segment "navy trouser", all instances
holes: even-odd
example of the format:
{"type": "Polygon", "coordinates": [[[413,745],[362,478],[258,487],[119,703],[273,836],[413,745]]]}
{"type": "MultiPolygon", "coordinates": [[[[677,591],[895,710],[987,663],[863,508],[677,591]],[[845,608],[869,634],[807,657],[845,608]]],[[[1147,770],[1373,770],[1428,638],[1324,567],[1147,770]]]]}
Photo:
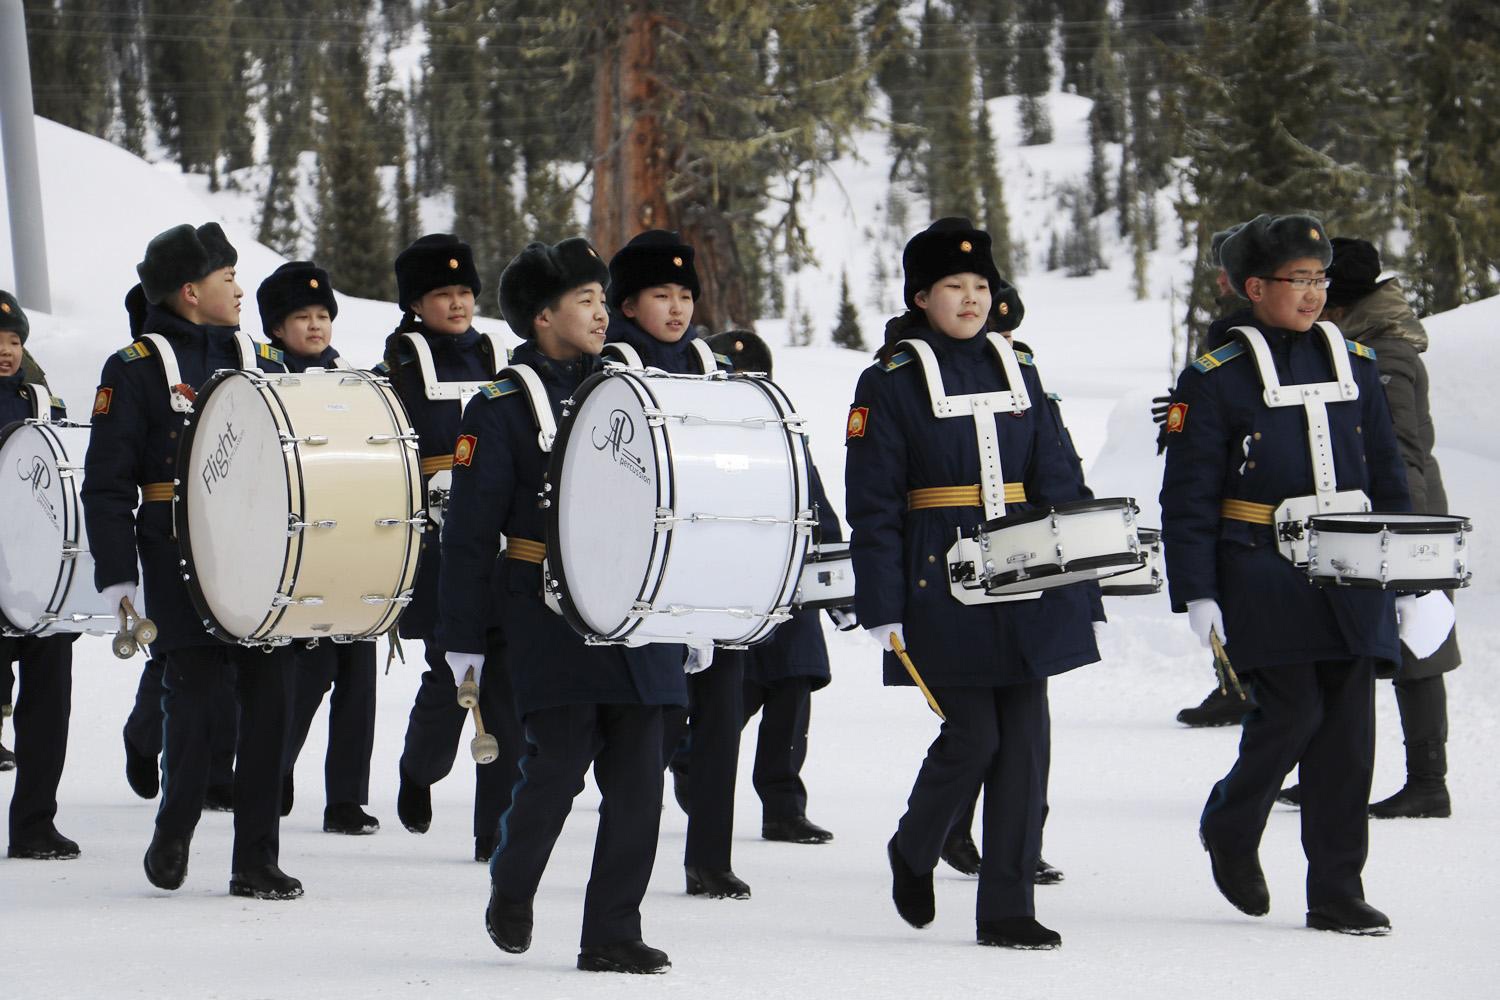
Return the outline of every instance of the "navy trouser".
{"type": "Polygon", "coordinates": [[[9,834],[12,845],[30,842],[49,832],[57,811],[57,792],[65,761],[71,708],[72,672],[72,643],[76,636],[58,635],[1,640],[18,660],[19,683],[12,719],[16,762],[15,781],[9,812],[9,834]]]}
{"type": "Polygon", "coordinates": [[[500,824],[498,847],[491,861],[491,881],[501,897],[518,903],[534,896],[557,839],[591,764],[601,796],[592,868],[585,895],[581,946],[592,947],[642,939],[640,908],[654,866],[660,823],[663,781],[662,708],[654,705],[580,704],[540,709],[527,714],[524,725],[528,747],[520,763],[521,778],[500,824]]]}
{"type": "Polygon", "coordinates": [[[1258,668],[1249,676],[1250,692],[1257,706],[1244,718],[1238,758],[1228,774],[1215,785],[1201,817],[1202,836],[1216,849],[1235,856],[1257,851],[1270,810],[1289,770],[1300,765],[1302,842],[1308,862],[1307,901],[1310,907],[1350,897],[1363,898],[1361,874],[1368,850],[1367,813],[1374,758],[1374,670],[1368,658],[1258,668]]]}
{"type": "MultiPolygon", "coordinates": [[[[149,658],[143,668],[134,704],[125,724],[124,736],[136,751],[154,758],[161,754],[163,727],[163,699],[165,692],[162,680],[163,669],[161,659],[149,658]]],[[[238,707],[224,703],[213,727],[212,740],[210,786],[229,785],[233,780],[234,756],[238,724],[238,707]]]]}
{"type": "Polygon", "coordinates": [[[1034,914],[1034,877],[1040,852],[1050,757],[1050,716],[1045,679],[993,688],[932,687],[932,693],[947,715],[938,736],[928,749],[897,830],[897,846],[912,871],[924,873],[934,870],[949,831],[972,802],[976,782],[983,785],[983,831],[976,920],[988,921],[1034,914]]]}
{"type": "Polygon", "coordinates": [[[293,716],[289,729],[284,772],[290,775],[308,736],[312,722],[324,696],[332,688],[329,704],[328,739],[324,769],[326,804],[365,804],[369,801],[369,778],[375,731],[377,667],[376,641],[363,641],[345,644],[323,642],[311,649],[304,647],[296,650],[295,689],[293,716]]]}
{"type": "MultiPolygon", "coordinates": [[[[422,785],[432,785],[451,773],[469,712],[456,704],[457,688],[443,650],[428,641],[425,654],[428,668],[424,673],[410,715],[399,767],[407,779],[422,785]]],[[[481,674],[479,706],[487,732],[495,736],[501,751],[497,760],[487,765],[475,765],[476,771],[473,836],[494,836],[499,818],[509,805],[511,790],[518,777],[515,762],[525,751],[521,726],[516,714],[508,671],[504,665],[504,641],[493,638],[486,651],[485,667],[481,674]]]]}
{"type": "Polygon", "coordinates": [[[685,717],[682,709],[670,708],[664,712],[663,757],[668,760],[681,742],[684,726],[687,731],[687,748],[692,762],[684,862],[685,866],[721,870],[731,869],[735,791],[741,730],[744,724],[743,696],[745,652],[718,650],[709,668],[687,676],[690,704],[685,717]]]}
{"type": "Polygon", "coordinates": [[[164,836],[190,838],[196,827],[210,780],[210,760],[217,725],[238,701],[240,715],[234,775],[234,841],[230,871],[239,873],[278,862],[282,768],[293,693],[293,657],[289,647],[266,651],[226,645],[183,647],[158,655],[163,667],[164,709],[161,799],[155,824],[164,836]]]}
{"type": "Polygon", "coordinates": [[[746,726],[759,710],[760,716],[752,776],[754,788],[762,803],[763,821],[783,820],[802,817],[806,815],[807,792],[799,774],[806,760],[811,704],[811,677],[786,677],[764,685],[747,679],[743,685],[743,715],[746,726]]]}

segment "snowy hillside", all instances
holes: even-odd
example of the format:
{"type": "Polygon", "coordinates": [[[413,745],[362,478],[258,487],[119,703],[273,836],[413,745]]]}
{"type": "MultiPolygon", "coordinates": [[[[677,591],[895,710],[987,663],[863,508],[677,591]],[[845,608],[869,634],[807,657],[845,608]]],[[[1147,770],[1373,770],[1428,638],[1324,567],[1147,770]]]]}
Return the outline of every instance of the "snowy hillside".
{"type": "MultiPolygon", "coordinates": [[[[382,997],[435,996],[756,998],[1099,997],[1464,997],[1491,994],[1500,965],[1493,947],[1500,874],[1488,859],[1500,817],[1500,697],[1492,667],[1500,657],[1500,573],[1493,557],[1500,525],[1500,447],[1490,435],[1490,344],[1500,316],[1500,298],[1428,320],[1434,412],[1452,507],[1475,518],[1476,585],[1458,599],[1466,666],[1450,676],[1452,820],[1372,823],[1366,893],[1396,924],[1388,939],[1356,940],[1304,930],[1298,815],[1278,807],[1261,849],[1274,904],[1260,921],[1237,914],[1214,890],[1195,824],[1209,787],[1233,761],[1238,730],[1185,731],[1172,716],[1208,691],[1207,659],[1161,597],[1112,600],[1103,661],[1052,682],[1053,760],[1045,854],[1068,879],[1037,891],[1038,917],[1064,935],[1062,951],[1031,954],[977,948],[973,942],[974,882],[939,868],[937,922],[923,932],[906,927],[891,907],[884,848],[936,723],[911,689],[883,690],[874,647],[858,636],[829,632],[835,682],[816,697],[808,767],[809,816],[838,836],[825,848],[770,844],[758,839],[759,805],[749,784],[750,729],[743,754],[734,868],[755,890],[750,902],[707,901],[683,895],[684,816],[669,803],[645,917],[645,938],[673,957],[670,975],[643,983],[572,970],[597,797],[580,796],[540,889],[534,947],[519,958],[496,952],[481,928],[487,873],[469,859],[472,772],[462,767],[434,789],[435,823],[426,837],[408,835],[395,819],[396,763],[421,659],[416,646],[382,679],[370,809],[384,824],[377,837],[341,838],[320,833],[323,726],[320,718],[297,769],[297,809],[282,825],[282,867],[305,882],[309,895],[293,903],[251,903],[227,897],[230,818],[206,813],[197,833],[186,886],[173,895],[150,888],[140,869],[156,805],[134,798],[124,783],[119,732],[135,689],[139,662],[119,663],[98,639],[77,643],[69,764],[60,793],[59,829],[80,842],[84,856],[70,863],[0,861],[1,989],[5,997],[382,997]]],[[[33,315],[31,345],[78,416],[84,413],[104,357],[127,342],[122,300],[148,238],[174,223],[225,218],[247,294],[244,328],[257,334],[253,289],[280,262],[197,181],[46,121],[38,121],[54,312],[33,315]]],[[[1123,264],[1088,279],[1068,279],[1034,265],[1019,281],[1028,317],[1018,335],[1035,349],[1047,386],[1057,392],[1098,494],[1136,496],[1152,518],[1161,470],[1146,409],[1170,379],[1171,285],[1185,283],[1189,261],[1167,249],[1151,259],[1151,299],[1135,302],[1123,264]]],[[[777,349],[777,379],[814,424],[814,454],[836,504],[842,505],[842,430],[848,399],[866,357],[826,345],[845,265],[871,346],[885,317],[871,309],[872,252],[898,256],[900,247],[872,243],[885,190],[885,150],[874,137],[818,185],[807,215],[823,263],[792,278],[821,338],[812,348],[784,349],[785,324],[768,320],[760,330],[777,349]]],[[[1047,191],[1086,168],[1082,101],[1055,98],[1056,144],[1028,150],[1003,142],[1001,164],[1016,231],[1036,253],[1057,210],[1047,191]]],[[[391,304],[341,298],[335,344],[355,362],[370,363],[399,314],[391,304]]],[[[1401,735],[1389,684],[1380,684],[1376,796],[1391,794],[1402,782],[1401,735]]],[[[1001,136],[1014,135],[1012,103],[991,102],[1001,136]]],[[[14,286],[9,243],[0,247],[0,288],[14,286]]],[[[14,777],[0,774],[0,802],[14,777]]]]}

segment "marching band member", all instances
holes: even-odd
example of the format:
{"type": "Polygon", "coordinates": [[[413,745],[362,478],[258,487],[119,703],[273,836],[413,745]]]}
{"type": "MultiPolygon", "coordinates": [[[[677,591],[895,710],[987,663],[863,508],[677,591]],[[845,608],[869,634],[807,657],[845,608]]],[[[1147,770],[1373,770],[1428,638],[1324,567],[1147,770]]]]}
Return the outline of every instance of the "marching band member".
{"type": "Polygon", "coordinates": [[[190,844],[208,789],[213,724],[238,701],[240,715],[233,797],[235,830],[230,885],[231,895],[285,900],[303,894],[302,884],[278,868],[281,776],[291,676],[291,655],[283,649],[266,652],[223,642],[208,632],[194,610],[180,568],[172,511],[178,433],[197,393],[215,370],[242,367],[281,372],[281,352],[265,344],[253,345],[237,332],[242,292],[236,280],[237,253],[216,222],[201,226],[179,225],[152,238],[137,269],[148,306],[141,337],[105,362],[94,404],[81,494],[99,590],[112,608],[137,597],[137,553],[144,577],[145,607],[160,631],[151,653],[163,667],[163,787],[154,836],[143,861],[148,880],[161,889],[176,890],[186,878],[190,844]]]}
{"type": "MultiPolygon", "coordinates": [[[[58,806],[57,792],[65,761],[71,709],[73,633],[42,636],[0,637],[0,663],[17,662],[20,684],[13,715],[15,738],[14,765],[16,777],[10,805],[8,856],[12,858],[69,859],[79,857],[79,845],[58,832],[54,824],[58,806]]],[[[24,364],[30,322],[14,295],[0,290],[0,427],[25,419],[63,419],[66,415],[62,402],[51,395],[34,365],[24,364]]],[[[10,705],[10,679],[7,675],[2,699],[10,705]]],[[[18,570],[0,563],[0,574],[18,570]]],[[[0,630],[10,624],[0,614],[0,630]]]]}
{"type": "Polygon", "coordinates": [[[1237,908],[1256,917],[1269,912],[1270,898],[1257,854],[1260,839],[1283,778],[1299,762],[1303,789],[1302,840],[1307,860],[1307,926],[1356,934],[1385,934],[1390,920],[1365,901],[1361,873],[1367,854],[1367,808],[1373,765],[1373,685],[1375,661],[1400,664],[1401,653],[1392,595],[1380,589],[1318,588],[1279,550],[1274,511],[1286,500],[1332,490],[1362,490],[1377,511],[1409,510],[1405,472],[1375,363],[1366,349],[1346,343],[1358,399],[1334,397],[1306,417],[1297,385],[1336,382],[1346,342],[1309,333],[1323,308],[1331,250],[1323,225],[1311,215],[1260,216],[1230,235],[1221,246],[1221,263],[1249,308],[1211,326],[1208,343],[1223,343],[1181,372],[1166,423],[1169,444],[1161,496],[1164,553],[1173,611],[1188,613],[1192,629],[1206,648],[1216,634],[1237,670],[1248,674],[1255,707],[1244,718],[1237,762],[1214,787],[1200,819],[1200,833],[1218,890],[1237,908]],[[1273,405],[1266,399],[1271,377],[1261,364],[1273,364],[1275,380],[1294,389],[1295,405],[1273,405]],[[1315,465],[1332,471],[1327,478],[1315,476],[1315,465]]]}
{"type": "Polygon", "coordinates": [[[505,952],[520,953],[530,947],[535,894],[557,838],[591,765],[602,797],[592,871],[585,894],[579,969],[653,974],[671,967],[666,954],[642,942],[640,907],[655,860],[662,794],[662,707],[686,702],[683,645],[589,645],[544,601],[545,516],[539,501],[550,456],[539,437],[558,420],[563,403],[594,370],[604,343],[606,269],[586,240],[574,237],[552,246],[533,242],[511,261],[500,278],[500,309],[513,330],[527,340],[512,356],[513,367],[474,398],[465,411],[444,531],[438,636],[454,669],[488,677],[499,665],[508,670],[528,743],[511,803],[499,824],[499,842],[491,861],[491,895],[484,922],[492,941],[505,952]],[[504,664],[496,664],[488,634],[498,625],[505,633],[504,664]]]}
{"type": "Polygon", "coordinates": [[[983,848],[976,910],[978,943],[1017,948],[1057,948],[1061,937],[1035,920],[1034,895],[1050,756],[1047,678],[1098,659],[1086,589],[1066,586],[1022,602],[965,604],[950,594],[944,555],[961,529],[975,529],[1003,495],[1002,511],[1077,500],[1081,489],[1044,408],[1035,405],[1009,412],[979,405],[992,394],[1018,391],[1003,371],[1018,371],[1029,400],[1044,398],[1034,370],[999,337],[982,336],[1000,276],[991,256],[989,236],[963,219],[947,218],[911,238],[904,251],[906,333],[920,348],[885,347],[859,379],[846,430],[846,498],[859,620],[886,651],[884,670],[886,685],[914,684],[892,650],[901,642],[946,718],[928,752],[888,851],[897,912],[915,927],[927,926],[935,916],[932,873],[951,828],[980,782],[984,788],[983,848]],[[970,411],[931,397],[940,389],[946,401],[969,400],[970,411]],[[937,417],[940,404],[952,412],[963,420],[937,417]]]}
{"type": "MultiPolygon", "coordinates": [[[[324,832],[353,835],[372,834],[379,830],[379,821],[361,808],[369,801],[370,761],[374,742],[376,707],[376,642],[372,640],[349,643],[324,642],[296,647],[295,693],[284,766],[282,816],[291,813],[293,793],[293,770],[324,694],[331,688],[329,730],[324,772],[326,801],[323,824],[324,832]]],[[[338,307],[328,272],[311,262],[298,261],[283,264],[258,287],[256,296],[263,329],[274,344],[283,351],[288,372],[297,373],[313,368],[332,369],[347,366],[330,343],[338,307]]]]}
{"type": "MultiPolygon", "coordinates": [[[[455,463],[455,448],[465,392],[491,380],[504,362],[504,353],[498,342],[472,328],[475,299],[482,287],[469,245],[446,233],[421,236],[398,255],[394,264],[403,317],[386,342],[385,366],[419,436],[424,493],[435,477],[446,478],[455,463]]],[[[422,540],[422,554],[412,600],[399,619],[399,636],[424,641],[426,666],[410,715],[399,765],[398,818],[413,833],[426,833],[432,818],[430,786],[452,771],[466,713],[456,703],[457,683],[433,634],[439,615],[440,546],[437,530],[428,530],[422,540]]],[[[476,768],[473,826],[475,861],[487,862],[493,850],[496,826],[516,778],[512,763],[521,755],[521,734],[513,714],[495,710],[489,720],[503,750],[500,762],[476,768]]],[[[502,672],[493,671],[490,683],[503,683],[502,672]]]]}
{"type": "MultiPolygon", "coordinates": [[[[743,723],[743,659],[737,656],[720,656],[707,667],[693,671],[689,679],[689,709],[667,709],[664,733],[664,758],[670,763],[681,745],[686,741],[696,778],[694,791],[679,796],[689,817],[684,856],[686,893],[714,898],[747,899],[752,890],[732,869],[733,816],[740,733],[743,723]]],[[[674,232],[652,229],[635,237],[609,261],[609,302],[611,314],[604,353],[605,360],[619,360],[632,367],[650,367],[676,374],[705,374],[718,370],[721,362],[692,328],[693,307],[701,290],[694,263],[694,250],[674,232]]]]}
{"type": "MultiPolygon", "coordinates": [[[[806,818],[807,790],[800,774],[807,755],[812,693],[830,683],[831,673],[827,648],[816,609],[795,609],[790,620],[779,625],[769,638],[743,651],[722,651],[715,658],[739,657],[743,664],[743,722],[746,726],[758,711],[761,715],[752,774],[753,785],[762,804],[762,839],[801,844],[819,844],[831,841],[834,835],[806,818]]],[[[707,339],[715,353],[728,358],[737,372],[772,374],[772,356],[764,340],[751,331],[729,331],[707,339]]],[[[810,490],[819,521],[814,542],[837,542],[843,539],[842,528],[809,455],[810,490]]],[[[696,755],[696,746],[691,753],[679,753],[671,765],[679,788],[685,788],[688,764],[696,755]]],[[[852,608],[829,608],[829,616],[842,631],[857,627],[852,608]]],[[[691,788],[685,789],[685,797],[691,798],[691,788]]]]}

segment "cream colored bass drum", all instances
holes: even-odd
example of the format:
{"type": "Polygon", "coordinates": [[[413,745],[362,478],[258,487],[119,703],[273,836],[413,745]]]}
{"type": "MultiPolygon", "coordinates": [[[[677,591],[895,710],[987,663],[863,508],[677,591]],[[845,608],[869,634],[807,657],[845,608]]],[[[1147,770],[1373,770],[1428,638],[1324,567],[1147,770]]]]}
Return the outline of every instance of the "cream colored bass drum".
{"type": "Polygon", "coordinates": [[[251,646],[319,638],[348,642],[388,631],[411,597],[424,521],[416,437],[404,409],[386,380],[360,371],[312,369],[296,375],[222,370],[200,392],[180,445],[174,518],[181,548],[183,577],[205,628],[222,639],[251,646]]]}

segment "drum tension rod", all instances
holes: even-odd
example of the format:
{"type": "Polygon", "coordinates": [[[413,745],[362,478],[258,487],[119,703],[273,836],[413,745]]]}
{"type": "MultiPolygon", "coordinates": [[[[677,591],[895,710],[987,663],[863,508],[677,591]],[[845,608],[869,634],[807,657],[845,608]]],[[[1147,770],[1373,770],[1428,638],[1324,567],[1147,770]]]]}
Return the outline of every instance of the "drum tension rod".
{"type": "Polygon", "coordinates": [[[361,596],[361,601],[366,604],[374,605],[389,604],[397,604],[406,605],[410,603],[412,598],[410,591],[395,597],[373,594],[369,594],[361,596]]]}
{"type": "Polygon", "coordinates": [[[418,434],[374,434],[367,437],[367,443],[372,444],[379,444],[390,443],[399,441],[406,442],[415,442],[419,440],[418,434]]]}
{"type": "Polygon", "coordinates": [[[288,595],[278,593],[271,600],[271,606],[276,608],[285,607],[316,607],[324,604],[324,597],[311,596],[300,598],[293,598],[288,595]]]}
{"type": "Polygon", "coordinates": [[[308,435],[300,437],[284,434],[279,436],[283,446],[290,446],[300,444],[306,444],[310,446],[319,446],[328,444],[329,439],[327,435],[308,435]]]}
{"type": "Polygon", "coordinates": [[[416,526],[425,525],[426,521],[425,512],[420,512],[420,516],[405,519],[397,518],[382,518],[378,519],[374,522],[376,526],[387,527],[392,527],[402,525],[416,526]]]}
{"type": "Polygon", "coordinates": [[[337,527],[337,521],[332,519],[307,522],[298,520],[295,515],[289,515],[287,530],[289,536],[293,536],[308,528],[332,529],[337,527]]]}

